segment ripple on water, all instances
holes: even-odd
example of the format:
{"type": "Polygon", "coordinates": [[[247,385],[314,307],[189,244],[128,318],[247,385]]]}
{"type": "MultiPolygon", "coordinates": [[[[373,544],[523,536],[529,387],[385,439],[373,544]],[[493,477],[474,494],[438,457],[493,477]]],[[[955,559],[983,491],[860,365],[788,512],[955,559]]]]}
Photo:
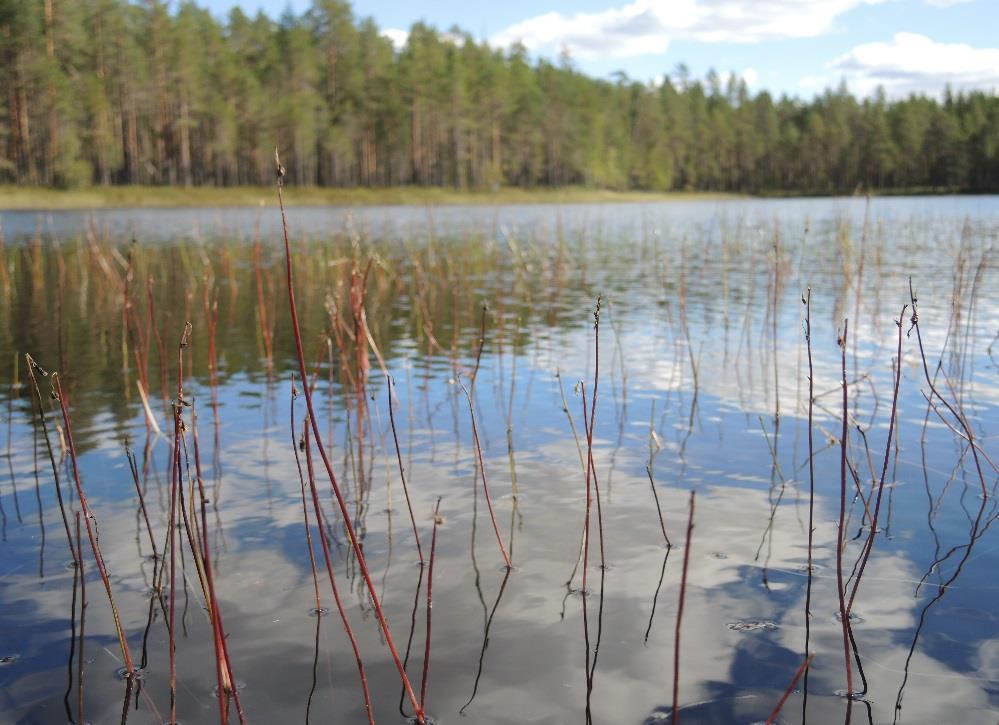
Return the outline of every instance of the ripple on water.
{"type": "Polygon", "coordinates": [[[772,621],[766,620],[740,620],[735,622],[731,622],[726,625],[728,629],[737,632],[748,632],[771,631],[775,631],[779,629],[779,625],[772,621]]]}
{"type": "Polygon", "coordinates": [[[863,692],[854,692],[850,693],[847,689],[839,689],[834,692],[835,696],[846,699],[848,698],[854,701],[864,701],[871,702],[863,692]]]}
{"type": "Polygon", "coordinates": [[[331,610],[327,607],[312,607],[309,611],[309,616],[314,618],[317,617],[323,617],[329,615],[331,610]]]}
{"type": "MultiPolygon", "coordinates": [[[[242,692],[246,687],[246,683],[237,680],[235,684],[235,692],[242,692]]],[[[217,683],[212,689],[212,696],[217,697],[219,693],[219,689],[217,683]]]]}
{"type": "MultiPolygon", "coordinates": [[[[848,616],[849,621],[853,624],[859,624],[864,622],[866,620],[861,616],[851,611],[848,616]]],[[[834,615],[837,622],[842,622],[842,614],[840,611],[836,611],[834,615]]]]}
{"type": "MultiPolygon", "coordinates": [[[[122,666],[115,670],[115,674],[116,678],[123,681],[127,679],[129,672],[126,667],[122,666]]],[[[145,679],[146,671],[141,668],[137,668],[132,671],[132,679],[136,681],[141,681],[145,679]]]]}
{"type": "Polygon", "coordinates": [[[4,666],[12,664],[16,662],[20,657],[20,655],[15,653],[15,654],[0,656],[0,666],[4,666]]]}

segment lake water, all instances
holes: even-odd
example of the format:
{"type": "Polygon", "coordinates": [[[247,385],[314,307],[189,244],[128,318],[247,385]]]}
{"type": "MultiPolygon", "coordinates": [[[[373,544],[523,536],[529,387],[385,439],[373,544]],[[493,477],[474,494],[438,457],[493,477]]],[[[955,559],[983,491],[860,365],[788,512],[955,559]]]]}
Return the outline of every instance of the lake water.
{"type": "MultiPolygon", "coordinates": [[[[999,550],[994,532],[999,386],[999,285],[994,248],[999,236],[999,196],[499,207],[288,209],[299,307],[316,420],[373,583],[417,696],[423,679],[429,566],[420,567],[417,540],[428,564],[439,496],[425,709],[439,723],[673,723],[674,674],[683,723],[764,723],[809,654],[812,662],[777,716],[780,723],[995,723],[999,717],[999,550]],[[848,700],[842,616],[854,591],[849,652],[854,701],[848,700]],[[813,404],[809,457],[809,364],[803,299],[810,291],[813,404]],[[589,479],[592,498],[587,565],[580,562],[589,479]],[[590,477],[584,408],[596,397],[590,477]],[[809,578],[809,500],[814,484],[813,532],[809,578]],[[909,278],[918,300],[918,329],[912,323],[909,278]],[[842,466],[845,367],[847,458],[842,466]],[[895,370],[900,386],[890,441],[895,370]],[[690,491],[696,503],[687,546],[690,491]]],[[[279,211],[258,209],[0,213],[5,238],[0,273],[0,514],[0,723],[67,723],[120,721],[148,724],[170,720],[169,542],[178,356],[184,360],[180,477],[190,515],[175,536],[176,718],[181,723],[219,722],[215,642],[196,550],[206,551],[233,672],[247,722],[367,722],[357,665],[335,606],[308,484],[303,516],[304,396],[290,394],[297,365],[288,311],[279,211]],[[86,608],[73,553],[77,500],[66,433],[48,376],[37,376],[60,485],[58,491],[23,354],[60,379],[81,478],[129,651],[141,671],[126,694],[122,650],[83,518],[81,538],[86,608]],[[196,427],[205,496],[203,520],[193,457],[196,427]],[[125,452],[133,451],[147,524],[125,452]],[[193,325],[189,346],[178,347],[187,320],[193,325]],[[313,579],[305,518],[318,571],[313,579]]],[[[324,468],[316,457],[315,484],[339,594],[357,642],[377,723],[402,723],[412,714],[324,468]]]]}

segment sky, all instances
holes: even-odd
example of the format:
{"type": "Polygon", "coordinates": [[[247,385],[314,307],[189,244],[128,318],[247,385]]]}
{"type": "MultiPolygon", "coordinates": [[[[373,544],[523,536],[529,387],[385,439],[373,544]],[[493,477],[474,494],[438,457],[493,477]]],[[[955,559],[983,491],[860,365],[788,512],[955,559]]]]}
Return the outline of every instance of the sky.
{"type": "MultiPolygon", "coordinates": [[[[406,30],[419,20],[443,30],[456,26],[500,48],[522,41],[534,57],[556,58],[567,49],[576,68],[594,77],[609,77],[620,71],[638,81],[657,81],[685,63],[693,77],[702,77],[712,68],[724,77],[731,73],[745,79],[751,90],[809,98],[844,81],[854,94],[871,95],[880,85],[891,98],[915,92],[939,96],[948,84],[955,90],[978,89],[999,91],[999,0],[506,0],[498,4],[465,0],[430,0],[420,3],[396,0],[359,0],[352,4],[357,17],[371,17],[398,46],[405,42],[406,30]]],[[[260,10],[276,18],[289,8],[298,14],[307,10],[312,0],[196,0],[222,18],[236,5],[251,13],[260,10]]]]}

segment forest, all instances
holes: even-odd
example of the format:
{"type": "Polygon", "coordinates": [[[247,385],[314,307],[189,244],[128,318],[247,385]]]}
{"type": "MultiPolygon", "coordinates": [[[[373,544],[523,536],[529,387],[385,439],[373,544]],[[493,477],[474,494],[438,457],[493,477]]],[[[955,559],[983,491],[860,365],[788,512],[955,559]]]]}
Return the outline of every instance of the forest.
{"type": "Polygon", "coordinates": [[[361,187],[420,186],[487,189],[509,186],[817,194],[904,190],[999,191],[999,99],[994,92],[942,92],[940,97],[855,97],[844,84],[808,99],[753,92],[733,74],[713,72],[696,79],[680,64],[654,84],[618,74],[608,80],[586,76],[566,54],[556,61],[532,57],[524,47],[495,48],[465,32],[413,25],[404,46],[396,48],[371,19],[359,18],[343,0],[316,0],[307,12],[272,18],[235,9],[223,20],[191,1],[169,5],[161,0],[0,0],[0,182],[57,187],[116,185],[240,186],[272,182],[274,146],[280,147],[290,183],[306,186],[361,187]]]}

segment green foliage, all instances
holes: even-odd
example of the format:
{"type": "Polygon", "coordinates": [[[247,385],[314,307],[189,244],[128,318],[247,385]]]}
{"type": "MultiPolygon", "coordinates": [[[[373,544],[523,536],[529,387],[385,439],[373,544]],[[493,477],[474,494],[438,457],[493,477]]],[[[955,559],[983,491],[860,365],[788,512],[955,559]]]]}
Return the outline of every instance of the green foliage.
{"type": "Polygon", "coordinates": [[[612,81],[589,78],[577,71],[566,53],[556,62],[530,59],[524,47],[496,50],[456,28],[443,32],[418,22],[403,47],[395,48],[370,19],[358,19],[345,0],[318,0],[301,16],[288,12],[276,20],[235,9],[222,21],[190,0],[0,0],[0,182],[62,187],[121,184],[239,186],[271,183],[273,148],[279,146],[291,181],[302,186],[367,187],[418,186],[478,189],[581,186],[620,190],[845,193],[906,188],[999,191],[999,96],[986,92],[947,93],[942,101],[919,96],[890,101],[882,94],[859,100],[842,86],[809,100],[750,93],[742,81],[712,72],[701,82],[682,66],[657,84],[638,83],[618,73],[612,81]]]}

